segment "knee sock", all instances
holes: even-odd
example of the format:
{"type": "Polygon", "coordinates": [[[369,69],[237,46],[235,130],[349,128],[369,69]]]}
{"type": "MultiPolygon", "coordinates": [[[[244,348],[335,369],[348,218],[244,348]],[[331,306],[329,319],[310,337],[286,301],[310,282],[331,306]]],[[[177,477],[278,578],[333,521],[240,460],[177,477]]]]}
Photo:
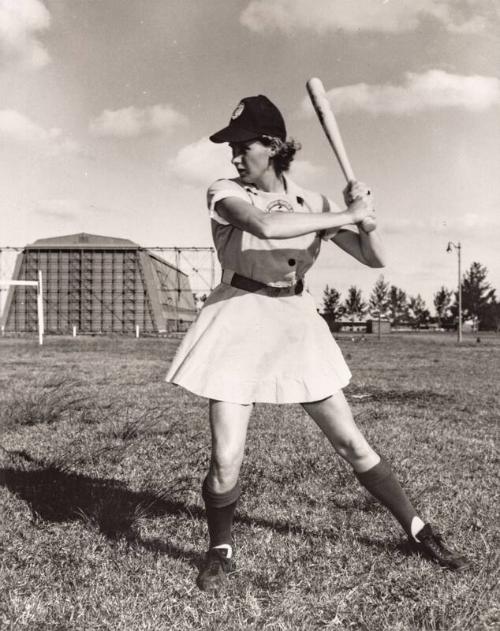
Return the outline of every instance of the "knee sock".
{"type": "Polygon", "coordinates": [[[232,538],[231,534],[233,518],[237,502],[240,495],[240,486],[238,482],[235,487],[228,492],[220,494],[216,493],[210,489],[205,478],[202,488],[202,494],[205,504],[210,542],[210,547],[215,547],[223,545],[227,545],[232,546],[232,538]]]}
{"type": "Polygon", "coordinates": [[[388,462],[382,457],[380,462],[365,472],[355,472],[355,474],[362,485],[391,512],[398,521],[409,536],[415,538],[418,533],[425,524],[419,517],[415,509],[394,474],[388,462]]]}

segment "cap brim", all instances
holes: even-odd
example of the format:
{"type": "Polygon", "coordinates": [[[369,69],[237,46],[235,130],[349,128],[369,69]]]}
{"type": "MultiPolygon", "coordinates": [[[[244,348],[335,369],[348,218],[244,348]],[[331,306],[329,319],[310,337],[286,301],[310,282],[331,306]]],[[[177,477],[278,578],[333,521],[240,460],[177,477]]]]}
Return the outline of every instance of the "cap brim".
{"type": "Polygon", "coordinates": [[[254,131],[233,126],[228,126],[208,137],[213,143],[236,142],[242,142],[257,138],[260,135],[254,131]]]}

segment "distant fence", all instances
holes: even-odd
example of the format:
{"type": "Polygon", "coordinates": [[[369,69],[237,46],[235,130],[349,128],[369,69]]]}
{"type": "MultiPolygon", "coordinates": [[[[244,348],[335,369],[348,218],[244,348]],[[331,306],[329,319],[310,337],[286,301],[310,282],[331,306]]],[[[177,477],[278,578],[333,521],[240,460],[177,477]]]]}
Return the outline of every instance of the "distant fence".
{"type": "Polygon", "coordinates": [[[354,321],[336,320],[327,314],[321,314],[327,323],[332,333],[343,332],[360,332],[370,334],[375,333],[386,334],[391,332],[391,325],[389,321],[384,319],[371,319],[364,321],[354,321]]]}
{"type": "MultiPolygon", "coordinates": [[[[440,325],[436,323],[431,323],[417,327],[408,322],[401,322],[394,326],[386,319],[369,319],[365,321],[350,321],[333,319],[329,314],[321,314],[327,323],[332,333],[347,332],[354,332],[370,334],[388,334],[392,332],[430,331],[456,331],[457,325],[448,323],[440,325]]],[[[464,332],[476,332],[475,328],[464,323],[463,328],[464,332]]]]}

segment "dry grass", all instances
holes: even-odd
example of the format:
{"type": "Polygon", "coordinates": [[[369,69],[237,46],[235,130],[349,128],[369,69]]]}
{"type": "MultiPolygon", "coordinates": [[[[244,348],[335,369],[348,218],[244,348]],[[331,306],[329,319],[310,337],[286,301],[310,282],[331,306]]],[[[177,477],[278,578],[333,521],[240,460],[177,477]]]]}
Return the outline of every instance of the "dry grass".
{"type": "Polygon", "coordinates": [[[452,337],[433,335],[339,340],[355,376],[347,391],[360,426],[374,445],[388,457],[424,516],[474,559],[474,568],[463,574],[449,573],[412,554],[394,521],[362,491],[346,466],[334,454],[299,406],[257,406],[250,429],[242,478],[244,491],[235,527],[239,570],[218,600],[197,591],[193,582],[207,539],[199,487],[207,465],[209,439],[206,402],[162,381],[178,341],[146,339],[49,338],[42,349],[32,340],[0,340],[0,445],[0,628],[11,630],[90,630],[244,629],[273,630],[328,629],[401,630],[490,630],[499,628],[498,593],[498,455],[497,448],[500,366],[500,340],[492,336],[457,347],[452,337]]]}

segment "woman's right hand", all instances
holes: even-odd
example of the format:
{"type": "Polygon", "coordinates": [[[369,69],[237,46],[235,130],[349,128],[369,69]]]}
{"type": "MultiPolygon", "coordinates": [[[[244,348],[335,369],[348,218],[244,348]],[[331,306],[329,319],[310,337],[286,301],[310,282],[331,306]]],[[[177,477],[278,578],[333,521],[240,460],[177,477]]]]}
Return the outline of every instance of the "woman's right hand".
{"type": "Polygon", "coordinates": [[[366,217],[371,217],[373,214],[373,208],[371,204],[367,204],[366,202],[359,198],[357,198],[348,206],[347,211],[352,219],[352,223],[355,224],[361,223],[366,217]]]}

